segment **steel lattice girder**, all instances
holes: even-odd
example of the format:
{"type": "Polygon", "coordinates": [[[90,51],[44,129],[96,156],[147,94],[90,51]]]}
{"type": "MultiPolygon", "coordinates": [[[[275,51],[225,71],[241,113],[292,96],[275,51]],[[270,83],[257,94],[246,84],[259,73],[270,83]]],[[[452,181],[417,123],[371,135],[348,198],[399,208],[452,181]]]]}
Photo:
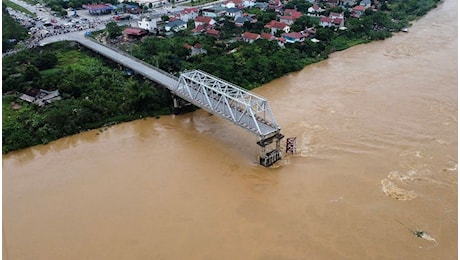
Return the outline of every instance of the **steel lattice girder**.
{"type": "Polygon", "coordinates": [[[177,87],[172,91],[178,96],[194,104],[226,119],[257,135],[263,140],[280,132],[280,129],[266,100],[235,85],[199,70],[192,70],[181,74],[177,87]]]}

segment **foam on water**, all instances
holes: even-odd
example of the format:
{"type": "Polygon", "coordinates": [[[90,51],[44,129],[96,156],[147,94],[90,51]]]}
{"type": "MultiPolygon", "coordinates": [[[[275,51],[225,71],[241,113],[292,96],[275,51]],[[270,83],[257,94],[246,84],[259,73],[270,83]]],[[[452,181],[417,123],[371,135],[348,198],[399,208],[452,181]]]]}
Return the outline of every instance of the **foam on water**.
{"type": "Polygon", "coordinates": [[[411,200],[416,199],[417,195],[414,191],[410,191],[403,189],[399,187],[391,181],[385,178],[381,181],[382,187],[382,191],[388,196],[395,199],[400,200],[411,200]]]}

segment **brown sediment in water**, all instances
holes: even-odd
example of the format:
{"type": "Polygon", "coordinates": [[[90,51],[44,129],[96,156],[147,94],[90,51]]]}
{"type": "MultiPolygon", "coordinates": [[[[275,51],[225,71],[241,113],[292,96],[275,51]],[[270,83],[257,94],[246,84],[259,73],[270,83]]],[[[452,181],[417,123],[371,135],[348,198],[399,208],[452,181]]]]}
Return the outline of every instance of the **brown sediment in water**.
{"type": "Polygon", "coordinates": [[[358,46],[334,54],[328,59],[265,85],[254,91],[267,98],[285,137],[297,137],[296,155],[287,155],[277,167],[265,168],[257,164],[258,148],[255,137],[229,123],[200,110],[189,114],[136,121],[111,127],[101,132],[95,130],[3,156],[3,213],[4,243],[9,259],[356,259],[457,259],[457,186],[458,180],[457,99],[457,1],[448,0],[413,25],[409,33],[402,33],[384,41],[358,46]],[[438,243],[416,237],[393,219],[399,219],[408,226],[421,229],[438,243]]]}

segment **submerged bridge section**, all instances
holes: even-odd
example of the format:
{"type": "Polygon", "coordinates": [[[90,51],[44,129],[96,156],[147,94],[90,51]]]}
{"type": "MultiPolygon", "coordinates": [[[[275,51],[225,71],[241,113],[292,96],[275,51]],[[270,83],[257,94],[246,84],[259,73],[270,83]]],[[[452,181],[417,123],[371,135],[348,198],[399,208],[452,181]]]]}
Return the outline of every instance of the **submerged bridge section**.
{"type": "Polygon", "coordinates": [[[106,57],[126,67],[150,80],[158,83],[168,88],[173,94],[174,107],[178,108],[182,106],[191,104],[204,109],[211,113],[229,121],[257,136],[260,140],[256,143],[261,147],[261,153],[259,159],[260,164],[267,167],[281,159],[280,145],[280,141],[284,136],[280,133],[281,129],[277,123],[267,101],[265,99],[235,85],[218,78],[212,75],[199,70],[194,70],[182,73],[178,78],[153,66],[124,53],[119,50],[113,49],[89,39],[73,34],[64,39],[58,37],[49,39],[46,43],[65,40],[75,41],[89,49],[106,57]],[[275,141],[275,148],[266,149],[275,141]]]}

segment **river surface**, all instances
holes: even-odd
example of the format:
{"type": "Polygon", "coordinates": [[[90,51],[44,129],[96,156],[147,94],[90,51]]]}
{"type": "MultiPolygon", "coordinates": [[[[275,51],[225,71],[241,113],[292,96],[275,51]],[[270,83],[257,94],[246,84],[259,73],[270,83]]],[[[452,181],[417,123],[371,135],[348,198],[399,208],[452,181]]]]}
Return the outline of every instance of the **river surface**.
{"type": "Polygon", "coordinates": [[[410,33],[400,33],[387,40],[358,46],[334,54],[327,60],[273,81],[254,91],[268,100],[285,137],[298,137],[295,155],[286,155],[275,167],[265,168],[257,164],[258,148],[255,136],[202,110],[179,116],[165,116],[159,119],[145,119],[71,136],[46,145],[14,152],[3,156],[3,259],[457,259],[458,235],[458,59],[458,5],[456,0],[448,0],[410,27],[410,33]]]}

